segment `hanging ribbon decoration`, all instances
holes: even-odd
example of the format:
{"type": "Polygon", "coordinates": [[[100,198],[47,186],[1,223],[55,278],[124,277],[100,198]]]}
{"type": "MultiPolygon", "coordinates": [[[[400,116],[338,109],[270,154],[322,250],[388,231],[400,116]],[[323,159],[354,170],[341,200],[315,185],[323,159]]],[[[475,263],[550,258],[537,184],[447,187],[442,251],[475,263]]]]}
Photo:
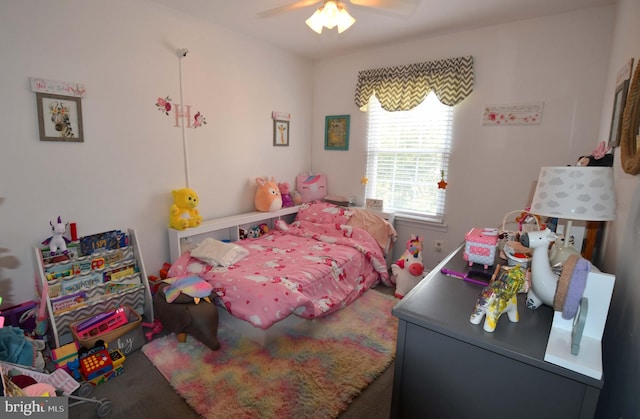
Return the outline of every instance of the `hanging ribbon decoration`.
{"type": "Polygon", "coordinates": [[[158,97],[155,105],[158,110],[168,116],[174,109],[176,122],[175,127],[181,126],[182,131],[185,173],[186,187],[189,188],[189,170],[186,128],[197,128],[207,124],[205,117],[199,111],[191,118],[191,106],[187,105],[182,105],[184,102],[183,97],[182,74],[182,68],[181,61],[188,54],[188,49],[183,48],[176,51],[179,61],[179,76],[180,98],[181,104],[174,107],[170,96],[162,97],[158,97]]]}

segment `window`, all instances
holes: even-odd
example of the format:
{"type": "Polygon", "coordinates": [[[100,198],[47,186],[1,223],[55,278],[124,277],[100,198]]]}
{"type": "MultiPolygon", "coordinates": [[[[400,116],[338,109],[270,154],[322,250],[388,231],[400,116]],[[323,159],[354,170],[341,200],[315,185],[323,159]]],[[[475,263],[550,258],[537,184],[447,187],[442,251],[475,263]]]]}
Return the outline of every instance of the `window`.
{"type": "Polygon", "coordinates": [[[386,209],[393,210],[398,215],[405,215],[423,218],[435,222],[443,222],[445,202],[445,189],[438,189],[438,183],[442,177],[442,172],[447,173],[451,147],[453,108],[439,102],[436,96],[432,91],[423,102],[411,110],[391,112],[383,110],[375,94],[371,96],[368,103],[367,160],[367,177],[366,198],[383,199],[386,209]]]}

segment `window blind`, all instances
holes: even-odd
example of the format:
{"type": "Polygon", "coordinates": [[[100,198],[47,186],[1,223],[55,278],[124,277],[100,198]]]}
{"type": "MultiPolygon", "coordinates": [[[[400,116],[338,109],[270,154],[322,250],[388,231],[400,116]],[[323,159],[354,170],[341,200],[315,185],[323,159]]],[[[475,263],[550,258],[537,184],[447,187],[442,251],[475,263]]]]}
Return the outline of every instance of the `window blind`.
{"type": "Polygon", "coordinates": [[[405,215],[423,218],[435,222],[443,222],[445,207],[445,189],[438,189],[442,171],[447,174],[451,147],[453,108],[440,103],[434,93],[430,93],[421,104],[408,111],[389,112],[384,110],[375,95],[371,95],[368,104],[367,177],[366,198],[383,199],[385,208],[394,211],[398,215],[405,215]]]}

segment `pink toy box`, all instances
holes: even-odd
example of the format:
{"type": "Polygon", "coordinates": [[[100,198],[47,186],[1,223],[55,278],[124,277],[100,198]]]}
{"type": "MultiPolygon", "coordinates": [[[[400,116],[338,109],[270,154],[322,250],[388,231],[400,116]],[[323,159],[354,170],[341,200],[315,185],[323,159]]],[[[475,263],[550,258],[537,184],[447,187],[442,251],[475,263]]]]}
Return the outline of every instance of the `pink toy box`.
{"type": "Polygon", "coordinates": [[[493,265],[495,260],[495,256],[498,240],[498,228],[473,228],[465,234],[465,249],[463,255],[464,260],[468,262],[470,267],[473,263],[483,264],[485,269],[489,266],[493,265]]]}

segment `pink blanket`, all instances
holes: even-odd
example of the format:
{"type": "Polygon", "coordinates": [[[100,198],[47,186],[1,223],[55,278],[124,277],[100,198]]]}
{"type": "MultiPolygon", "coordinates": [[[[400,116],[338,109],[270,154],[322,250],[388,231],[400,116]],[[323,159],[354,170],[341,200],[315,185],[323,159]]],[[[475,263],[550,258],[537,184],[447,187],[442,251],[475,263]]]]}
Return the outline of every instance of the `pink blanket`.
{"type": "Polygon", "coordinates": [[[227,309],[231,314],[264,330],[293,313],[308,319],[319,317],[338,310],[355,300],[366,290],[381,280],[387,285],[391,286],[384,257],[375,239],[367,232],[357,227],[333,224],[315,224],[305,221],[297,221],[289,225],[280,220],[273,232],[260,238],[243,240],[233,243],[248,249],[249,255],[230,267],[212,267],[186,252],[173,264],[169,272],[170,277],[196,274],[211,283],[227,309]]]}

